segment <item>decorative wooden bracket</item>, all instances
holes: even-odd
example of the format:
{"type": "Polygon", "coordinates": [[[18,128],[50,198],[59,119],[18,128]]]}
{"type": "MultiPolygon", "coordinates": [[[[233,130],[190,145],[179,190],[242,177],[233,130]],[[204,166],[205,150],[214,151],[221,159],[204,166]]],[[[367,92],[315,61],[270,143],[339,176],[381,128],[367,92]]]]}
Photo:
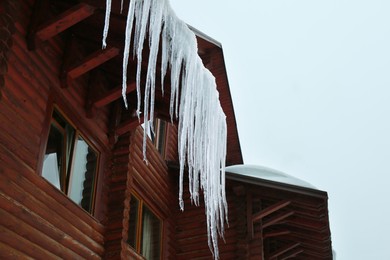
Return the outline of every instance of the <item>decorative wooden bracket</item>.
{"type": "Polygon", "coordinates": [[[39,46],[43,42],[64,31],[70,27],[78,23],[92,15],[95,11],[95,7],[87,4],[83,3],[78,4],[59,15],[43,23],[42,22],[45,13],[48,12],[48,8],[49,4],[47,0],[36,0],[30,28],[27,39],[28,50],[33,50],[39,46]]]}
{"type": "Polygon", "coordinates": [[[275,231],[265,232],[263,234],[263,239],[274,237],[282,236],[291,234],[291,231],[287,230],[283,230],[279,231],[275,231]]]}
{"type": "MultiPolygon", "coordinates": [[[[255,238],[254,229],[254,223],[259,222],[261,226],[262,233],[265,228],[275,224],[294,214],[294,212],[292,211],[283,212],[277,215],[265,220],[263,218],[270,215],[291,204],[291,200],[284,200],[276,203],[264,209],[259,212],[252,214],[252,207],[253,209],[251,194],[247,194],[247,202],[248,200],[247,212],[248,220],[247,218],[248,226],[248,230],[247,230],[249,238],[255,238]]],[[[279,235],[286,234],[286,232],[281,233],[269,234],[269,236],[279,235]]]]}
{"type": "Polygon", "coordinates": [[[270,226],[274,225],[285,219],[294,214],[294,211],[286,211],[288,212],[281,213],[271,218],[266,221],[263,221],[263,226],[262,224],[263,229],[270,226]]]}
{"type": "Polygon", "coordinates": [[[111,111],[111,117],[109,130],[109,134],[108,136],[109,142],[112,146],[116,143],[118,139],[118,135],[116,134],[116,130],[120,122],[123,108],[121,102],[115,102],[112,110],[111,111]]]}
{"type": "Polygon", "coordinates": [[[144,118],[142,115],[138,120],[138,117],[133,117],[120,124],[116,129],[115,131],[115,135],[119,136],[124,134],[134,129],[143,123],[144,119],[144,118]]]}
{"type": "Polygon", "coordinates": [[[88,72],[104,63],[109,60],[113,58],[119,54],[119,49],[114,47],[108,47],[105,49],[99,50],[93,53],[75,65],[74,65],[69,68],[65,68],[67,67],[66,63],[69,63],[64,60],[64,64],[62,73],[61,77],[62,81],[62,87],[68,87],[73,80],[88,72]]]}
{"type": "Polygon", "coordinates": [[[291,201],[287,200],[283,200],[270,206],[265,209],[264,209],[259,212],[252,215],[252,222],[254,222],[258,221],[266,216],[270,215],[270,214],[279,210],[291,204],[291,201]]]}
{"type": "Polygon", "coordinates": [[[296,248],[296,249],[288,251],[287,254],[285,254],[278,258],[278,259],[283,260],[290,259],[296,256],[304,251],[302,248],[296,248]]]}
{"type": "MultiPolygon", "coordinates": [[[[92,102],[95,107],[99,108],[109,104],[122,97],[122,86],[119,86],[97,97],[92,102]]],[[[130,93],[136,90],[136,83],[134,82],[127,84],[126,94],[130,93]]]]}
{"type": "Polygon", "coordinates": [[[288,252],[293,249],[299,246],[302,243],[293,243],[279,249],[271,254],[268,259],[273,260],[273,259],[277,259],[279,255],[280,256],[283,255],[283,254],[288,252]]]}

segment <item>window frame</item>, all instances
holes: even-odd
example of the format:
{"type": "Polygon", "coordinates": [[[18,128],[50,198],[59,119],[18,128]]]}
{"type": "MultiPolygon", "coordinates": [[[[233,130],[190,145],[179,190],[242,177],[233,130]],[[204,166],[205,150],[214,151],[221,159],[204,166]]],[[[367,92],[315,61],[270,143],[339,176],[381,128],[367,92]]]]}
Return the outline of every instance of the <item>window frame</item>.
{"type": "MultiPolygon", "coordinates": [[[[168,122],[165,120],[157,117],[153,119],[154,120],[149,122],[152,124],[154,129],[154,133],[148,131],[147,134],[148,139],[150,140],[156,150],[158,151],[162,158],[166,158],[165,157],[167,146],[167,140],[168,126],[168,122]]],[[[141,124],[143,131],[146,131],[145,127],[144,129],[144,124],[141,124]]]]}
{"type": "MultiPolygon", "coordinates": [[[[38,158],[36,168],[36,173],[40,176],[65,198],[70,201],[79,209],[87,215],[100,222],[105,218],[105,206],[97,202],[103,191],[104,177],[103,179],[104,170],[106,166],[107,155],[109,155],[110,149],[91,129],[92,123],[85,123],[84,115],[85,110],[81,110],[81,107],[75,109],[70,106],[63,94],[54,89],[52,89],[49,95],[44,120],[42,124],[41,139],[38,158]],[[86,141],[88,145],[98,153],[99,157],[97,160],[96,169],[93,187],[94,189],[90,211],[88,212],[75,202],[66,194],[61,190],[56,187],[42,176],[42,172],[45,154],[49,135],[51,126],[53,111],[56,109],[66,121],[73,126],[77,125],[76,129],[81,133],[81,137],[86,141]]],[[[65,202],[61,202],[62,205],[65,202]]]]}
{"type": "Polygon", "coordinates": [[[130,216],[130,212],[132,209],[130,205],[129,206],[129,211],[128,228],[127,233],[128,237],[126,242],[129,247],[138,254],[143,257],[141,250],[142,250],[143,223],[143,216],[144,206],[146,206],[149,211],[159,220],[160,224],[159,240],[160,246],[159,244],[160,250],[160,255],[159,259],[161,260],[163,257],[163,241],[164,225],[164,221],[162,217],[158,214],[155,209],[144,200],[137,192],[133,190],[130,194],[130,199],[129,203],[130,204],[133,197],[137,199],[138,203],[137,214],[136,232],[135,236],[135,249],[129,242],[129,234],[130,220],[131,222],[130,216]]]}

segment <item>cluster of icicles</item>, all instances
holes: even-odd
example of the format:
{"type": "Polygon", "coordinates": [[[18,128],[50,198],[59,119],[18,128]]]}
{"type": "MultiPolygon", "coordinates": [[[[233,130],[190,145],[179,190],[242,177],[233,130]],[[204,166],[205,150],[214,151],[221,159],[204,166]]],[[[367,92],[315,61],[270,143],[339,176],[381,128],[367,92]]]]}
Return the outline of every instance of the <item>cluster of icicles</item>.
{"type": "MultiPolygon", "coordinates": [[[[131,43],[131,34],[134,28],[133,43],[133,57],[137,57],[137,70],[136,81],[138,101],[137,112],[139,117],[141,105],[140,103],[141,95],[140,91],[142,55],[144,40],[148,38],[150,53],[148,59],[148,63],[144,97],[144,108],[145,128],[153,131],[153,127],[150,123],[154,117],[156,62],[161,38],[161,81],[162,83],[169,67],[171,72],[170,107],[170,115],[179,119],[178,140],[178,148],[180,164],[180,177],[179,200],[180,208],[184,210],[183,195],[183,179],[184,167],[187,166],[189,175],[189,188],[192,203],[199,205],[199,190],[202,189],[205,203],[209,247],[215,259],[219,259],[218,244],[218,234],[223,237],[225,220],[227,222],[227,205],[225,191],[225,166],[227,133],[226,118],[221,107],[215,80],[210,71],[206,69],[197,53],[197,43],[195,35],[184,22],[177,18],[170,6],[168,0],[131,0],[129,4],[125,37],[125,42],[123,62],[123,96],[126,106],[127,69],[131,43]]],[[[111,0],[106,1],[106,17],[103,35],[103,48],[106,48],[106,38],[108,33],[111,5],[111,0]]],[[[146,139],[146,133],[144,139],[144,155],[145,159],[146,139]]],[[[164,93],[163,82],[161,86],[164,93]]]]}

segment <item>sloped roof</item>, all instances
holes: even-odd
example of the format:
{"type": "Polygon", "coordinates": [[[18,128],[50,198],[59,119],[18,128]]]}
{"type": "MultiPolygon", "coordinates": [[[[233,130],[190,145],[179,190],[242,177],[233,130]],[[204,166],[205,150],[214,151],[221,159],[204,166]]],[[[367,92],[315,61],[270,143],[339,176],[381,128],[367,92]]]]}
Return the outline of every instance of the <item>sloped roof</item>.
{"type": "Polygon", "coordinates": [[[313,189],[317,188],[309,183],[297,178],[287,174],[267,167],[254,165],[234,165],[226,168],[226,172],[234,173],[238,175],[244,176],[277,182],[296,186],[308,188],[313,189]]]}

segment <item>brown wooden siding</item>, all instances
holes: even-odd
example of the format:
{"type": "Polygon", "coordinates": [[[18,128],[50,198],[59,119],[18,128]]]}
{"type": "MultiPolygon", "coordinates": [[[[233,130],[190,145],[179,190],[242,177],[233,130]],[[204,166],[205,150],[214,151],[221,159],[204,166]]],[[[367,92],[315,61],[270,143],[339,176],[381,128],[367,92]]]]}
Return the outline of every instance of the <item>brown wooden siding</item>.
{"type": "Polygon", "coordinates": [[[113,155],[111,164],[113,169],[107,179],[108,181],[108,205],[106,226],[107,226],[106,240],[105,249],[106,249],[105,256],[106,259],[119,259],[122,253],[124,245],[127,239],[127,236],[124,230],[128,220],[128,213],[126,214],[128,210],[128,205],[126,208],[126,202],[129,196],[126,193],[129,175],[129,158],[130,134],[120,136],[113,150],[113,155]]]}
{"type": "Polygon", "coordinates": [[[178,207],[177,195],[175,192],[177,183],[174,177],[169,172],[165,162],[150,140],[147,141],[147,164],[143,161],[142,146],[143,131],[140,126],[134,133],[133,139],[130,149],[132,168],[132,181],[129,187],[129,192],[132,190],[136,191],[150,208],[163,220],[163,259],[175,259],[176,254],[175,233],[175,213],[178,207]]]}
{"type": "Polygon", "coordinates": [[[28,51],[26,45],[26,33],[29,22],[33,1],[25,1],[9,1],[17,7],[11,48],[7,52],[7,64],[1,63],[4,80],[4,84],[1,90],[0,109],[0,234],[0,258],[16,257],[25,258],[51,259],[62,258],[74,259],[79,258],[98,259],[102,257],[104,252],[104,226],[40,176],[40,159],[43,152],[41,144],[48,137],[42,135],[49,126],[45,120],[48,114],[47,110],[51,95],[55,92],[61,108],[77,116],[74,123],[83,122],[83,129],[90,129],[86,135],[93,134],[102,147],[108,144],[107,135],[107,110],[101,110],[96,119],[85,119],[84,103],[86,92],[86,79],[81,79],[75,82],[73,86],[67,89],[60,89],[59,78],[63,52],[63,42],[60,36],[42,44],[41,48],[34,51],[28,51]]]}
{"type": "MultiPolygon", "coordinates": [[[[184,195],[185,208],[183,212],[178,212],[176,228],[177,248],[178,248],[177,255],[177,259],[213,259],[213,258],[208,246],[207,238],[206,219],[204,205],[203,201],[201,202],[201,206],[197,207],[191,204],[188,190],[188,186],[184,186],[184,195]]],[[[226,224],[225,235],[226,244],[222,239],[218,239],[220,259],[239,259],[237,253],[237,244],[238,240],[237,233],[237,214],[245,214],[242,212],[237,212],[235,205],[233,202],[234,198],[231,192],[229,190],[228,196],[229,228],[226,224]]]]}

